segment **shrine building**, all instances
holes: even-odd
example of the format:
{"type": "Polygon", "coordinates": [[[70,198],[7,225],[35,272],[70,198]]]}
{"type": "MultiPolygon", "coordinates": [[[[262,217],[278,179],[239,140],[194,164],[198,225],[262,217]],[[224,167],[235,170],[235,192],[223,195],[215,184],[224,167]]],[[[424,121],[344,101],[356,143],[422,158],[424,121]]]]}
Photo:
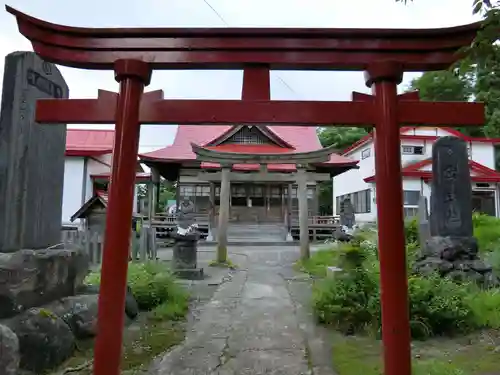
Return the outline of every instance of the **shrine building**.
{"type": "MultiPolygon", "coordinates": [[[[464,139],[467,143],[472,184],[472,204],[475,211],[485,213],[492,216],[500,217],[500,172],[495,170],[495,145],[500,144],[500,139],[494,138],[487,138],[469,137],[452,128],[416,127],[402,127],[401,132],[401,150],[404,203],[404,213],[407,218],[416,216],[421,194],[430,201],[431,189],[430,182],[432,178],[432,145],[440,136],[455,136],[464,139]]],[[[345,150],[342,155],[359,161],[359,169],[350,170],[345,173],[335,176],[333,180],[334,214],[339,212],[340,204],[347,196],[353,204],[356,215],[356,220],[362,222],[375,222],[377,215],[374,152],[373,134],[369,134],[345,150]]]]}
{"type": "MultiPolygon", "coordinates": [[[[214,172],[220,171],[220,164],[197,160],[191,144],[222,153],[236,153],[260,155],[267,154],[280,154],[284,156],[321,150],[321,146],[314,127],[270,126],[261,127],[253,126],[208,126],[203,128],[191,125],[179,125],[173,144],[162,149],[140,155],[141,161],[167,179],[172,179],[172,174],[177,172],[177,201],[189,200],[194,203],[196,213],[209,215],[211,211],[211,196],[213,196],[214,216],[218,212],[220,204],[220,191],[221,175],[214,172]]],[[[293,221],[298,215],[298,204],[297,185],[293,179],[297,169],[296,164],[267,164],[267,172],[263,173],[264,167],[258,164],[232,164],[230,182],[230,222],[239,223],[284,223],[289,213],[293,221]]],[[[307,184],[308,217],[332,214],[319,212],[318,195],[318,183],[356,167],[357,161],[343,156],[332,154],[328,162],[308,166],[309,178],[307,184]]]]}

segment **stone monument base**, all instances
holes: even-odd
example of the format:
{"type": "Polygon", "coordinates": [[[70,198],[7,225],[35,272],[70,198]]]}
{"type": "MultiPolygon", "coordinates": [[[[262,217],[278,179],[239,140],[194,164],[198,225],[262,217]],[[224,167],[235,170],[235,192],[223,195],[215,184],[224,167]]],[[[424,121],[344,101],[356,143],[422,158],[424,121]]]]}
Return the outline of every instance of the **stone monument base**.
{"type": "Polygon", "coordinates": [[[175,233],[171,236],[175,242],[173,247],[172,270],[179,278],[195,280],[203,279],[204,275],[203,270],[197,267],[197,244],[201,236],[199,232],[191,232],[183,236],[182,234],[175,233]]]}
{"type": "Polygon", "coordinates": [[[491,287],[500,285],[500,279],[493,272],[492,267],[483,262],[478,256],[478,247],[477,240],[473,237],[450,237],[434,236],[427,241],[426,245],[422,251],[422,255],[417,261],[414,266],[414,271],[421,274],[426,275],[437,272],[442,276],[446,276],[458,281],[472,281],[486,287],[491,287]]]}
{"type": "Polygon", "coordinates": [[[203,280],[204,278],[204,272],[203,268],[197,268],[195,269],[180,269],[174,270],[175,275],[179,278],[181,279],[194,280],[203,280]]]}

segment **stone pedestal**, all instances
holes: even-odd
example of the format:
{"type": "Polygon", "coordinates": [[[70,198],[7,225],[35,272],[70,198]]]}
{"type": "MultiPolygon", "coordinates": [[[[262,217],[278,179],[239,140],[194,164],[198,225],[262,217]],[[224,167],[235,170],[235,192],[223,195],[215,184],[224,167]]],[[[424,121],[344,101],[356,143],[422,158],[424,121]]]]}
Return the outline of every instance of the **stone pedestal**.
{"type": "Polygon", "coordinates": [[[171,235],[175,242],[173,247],[172,270],[181,278],[195,280],[203,279],[203,269],[197,267],[197,244],[200,237],[200,233],[196,232],[183,235],[176,234],[171,235]]]}

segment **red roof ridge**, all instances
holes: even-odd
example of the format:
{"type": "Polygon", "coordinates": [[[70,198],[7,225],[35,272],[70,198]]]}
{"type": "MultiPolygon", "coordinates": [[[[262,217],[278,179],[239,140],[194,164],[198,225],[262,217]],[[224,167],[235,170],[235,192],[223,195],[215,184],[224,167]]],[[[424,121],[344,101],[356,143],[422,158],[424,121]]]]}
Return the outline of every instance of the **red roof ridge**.
{"type": "MultiPolygon", "coordinates": [[[[485,166],[473,160],[468,160],[469,168],[474,171],[478,172],[479,176],[471,176],[472,181],[500,182],[500,172],[485,166]]],[[[408,165],[402,168],[402,177],[413,177],[417,178],[428,179],[432,178],[432,171],[422,171],[421,168],[426,166],[432,163],[432,158],[428,158],[408,165]]],[[[365,178],[364,179],[365,182],[375,182],[375,174],[365,178]]]]}

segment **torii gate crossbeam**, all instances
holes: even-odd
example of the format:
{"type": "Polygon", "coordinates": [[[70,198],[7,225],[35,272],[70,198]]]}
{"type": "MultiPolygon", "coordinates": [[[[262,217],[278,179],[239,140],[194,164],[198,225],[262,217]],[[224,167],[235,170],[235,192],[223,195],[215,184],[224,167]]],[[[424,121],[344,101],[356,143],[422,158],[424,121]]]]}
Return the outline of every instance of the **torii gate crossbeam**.
{"type": "Polygon", "coordinates": [[[183,29],[90,29],[55,25],[26,15],[7,6],[7,11],[16,16],[20,32],[31,41],[35,52],[47,61],[75,68],[113,70],[121,88],[115,106],[106,106],[97,99],[84,101],[63,100],[40,102],[35,120],[65,123],[115,123],[116,128],[99,301],[98,332],[95,349],[94,375],[118,375],[120,366],[129,238],[121,234],[128,232],[132,213],[133,189],[140,123],[222,124],[226,123],[317,126],[321,124],[330,125],[358,126],[375,125],[375,152],[381,281],[382,325],[385,375],[411,375],[411,359],[402,193],[399,125],[405,123],[416,125],[483,125],[484,112],[480,104],[460,103],[423,103],[398,98],[396,89],[405,71],[426,71],[446,69],[460,57],[457,52],[471,43],[480,27],[479,23],[444,29],[413,30],[389,29],[183,29]],[[153,69],[244,69],[255,74],[256,95],[240,101],[200,101],[142,100],[144,87],[148,85],[153,69]],[[360,70],[366,72],[366,83],[374,92],[373,100],[361,100],[348,103],[271,101],[258,95],[260,86],[269,82],[269,69],[300,70],[360,70]]]}

